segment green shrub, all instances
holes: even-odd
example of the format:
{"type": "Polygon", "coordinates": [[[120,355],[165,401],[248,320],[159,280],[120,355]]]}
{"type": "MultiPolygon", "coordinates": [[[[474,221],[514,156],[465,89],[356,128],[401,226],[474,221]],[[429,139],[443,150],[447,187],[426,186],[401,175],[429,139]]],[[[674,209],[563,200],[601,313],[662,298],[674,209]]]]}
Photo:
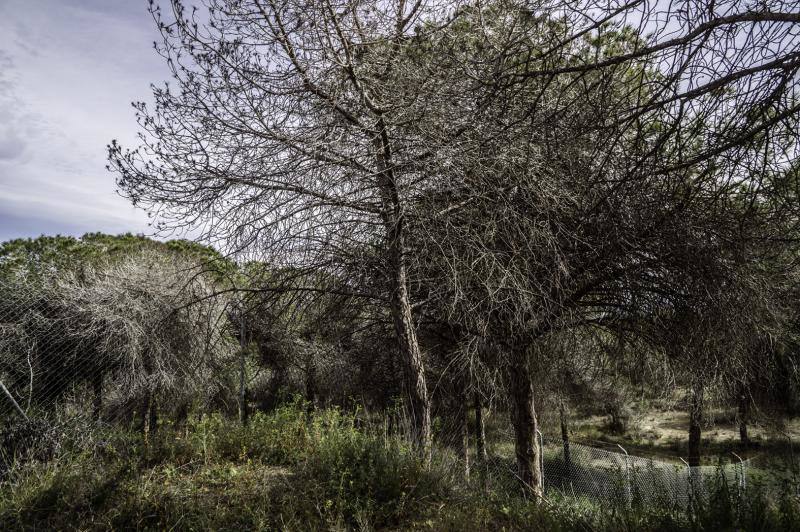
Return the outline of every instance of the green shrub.
{"type": "MultiPolygon", "coordinates": [[[[499,464],[486,492],[479,473],[468,484],[444,458],[426,469],[411,445],[378,426],[357,426],[354,416],[330,409],[309,415],[301,402],[292,403],[268,414],[255,414],[247,427],[218,415],[199,417],[179,428],[166,424],[159,427],[146,446],[141,433],[111,428],[62,430],[57,453],[14,462],[4,480],[0,480],[0,530],[45,529],[181,529],[204,530],[231,529],[326,530],[364,529],[421,530],[616,530],[626,531],[709,530],[800,530],[800,505],[789,488],[779,500],[770,499],[754,485],[741,495],[722,481],[712,485],[708,496],[696,499],[691,506],[637,501],[629,507],[624,498],[604,500],[560,496],[552,489],[544,501],[526,501],[508,481],[513,475],[499,475],[513,464],[499,464]]],[[[437,450],[437,457],[450,456],[437,450]]]]}
{"type": "Polygon", "coordinates": [[[378,429],[359,429],[354,426],[354,418],[333,410],[316,417],[313,424],[314,448],[300,469],[298,474],[315,503],[352,526],[368,522],[375,526],[397,525],[403,521],[417,517],[433,503],[444,500],[449,490],[445,481],[446,475],[435,468],[426,469],[418,455],[408,443],[395,436],[390,436],[378,429]]]}

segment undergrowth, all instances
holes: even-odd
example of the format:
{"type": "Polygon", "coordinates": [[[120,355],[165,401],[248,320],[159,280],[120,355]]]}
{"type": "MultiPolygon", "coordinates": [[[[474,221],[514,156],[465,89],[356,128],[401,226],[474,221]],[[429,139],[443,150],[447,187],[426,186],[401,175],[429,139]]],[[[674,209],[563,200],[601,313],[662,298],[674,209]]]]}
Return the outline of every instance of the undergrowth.
{"type": "Polygon", "coordinates": [[[354,416],[330,409],[309,416],[302,404],[292,403],[267,414],[255,414],[246,427],[215,414],[194,419],[179,427],[164,424],[146,440],[138,432],[106,427],[60,431],[56,451],[44,456],[15,448],[3,455],[7,470],[0,481],[0,530],[252,530],[549,530],[787,530],[800,528],[798,502],[787,494],[778,502],[753,492],[743,499],[719,487],[708,499],[686,508],[560,497],[554,494],[539,502],[525,500],[507,483],[484,478],[474,472],[470,482],[438,452],[432,465],[426,468],[405,440],[388,433],[384,428],[357,426],[354,416]]]}

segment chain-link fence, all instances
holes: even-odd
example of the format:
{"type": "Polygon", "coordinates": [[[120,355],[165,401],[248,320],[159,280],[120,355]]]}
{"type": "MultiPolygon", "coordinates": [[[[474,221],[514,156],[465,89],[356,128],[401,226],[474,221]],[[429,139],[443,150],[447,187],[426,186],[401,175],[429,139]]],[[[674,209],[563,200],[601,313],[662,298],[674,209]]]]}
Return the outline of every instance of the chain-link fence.
{"type": "MultiPolygon", "coordinates": [[[[27,280],[0,280],[0,421],[16,416],[50,420],[83,418],[119,423],[145,430],[155,422],[156,411],[174,420],[186,416],[189,410],[236,412],[243,399],[243,368],[236,328],[228,324],[233,303],[217,297],[204,298],[210,291],[200,277],[186,282],[178,266],[150,268],[139,265],[130,270],[124,265],[111,272],[82,274],[95,276],[89,283],[84,279],[62,279],[58,284],[27,280]]],[[[725,464],[698,467],[631,455],[618,445],[588,445],[540,435],[542,468],[545,491],[577,497],[684,504],[707,493],[711,484],[722,482],[730,489],[740,492],[747,489],[750,462],[731,455],[725,464]]],[[[472,475],[514,489],[518,488],[511,430],[497,432],[487,441],[485,457],[472,457],[472,475]]],[[[467,466],[451,454],[449,459],[455,471],[464,472],[467,466]]]]}
{"type": "Polygon", "coordinates": [[[542,437],[542,466],[546,490],[556,490],[564,494],[605,499],[614,498],[632,502],[636,500],[648,503],[687,503],[694,498],[701,497],[720,482],[724,482],[728,489],[740,491],[746,490],[748,462],[732,456],[733,460],[713,466],[690,466],[685,463],[675,463],[630,454],[622,447],[616,444],[612,449],[561,440],[561,438],[542,437]]]}
{"type": "MultiPolygon", "coordinates": [[[[716,465],[690,466],[680,458],[658,458],[639,456],[630,453],[621,445],[605,442],[580,442],[538,433],[537,438],[541,449],[539,466],[542,473],[545,494],[558,494],[567,497],[650,505],[685,507],[693,502],[707,500],[709,496],[722,490],[735,497],[742,497],[750,486],[749,474],[758,458],[743,459],[734,453],[719,457],[716,465]]],[[[472,452],[469,456],[470,467],[465,469],[463,447],[449,455],[449,466],[456,475],[468,470],[471,480],[485,483],[487,488],[494,490],[521,491],[513,445],[514,437],[510,426],[504,424],[501,428],[494,427],[492,436],[487,440],[488,451],[484,457],[472,452]]],[[[776,495],[784,488],[776,479],[759,478],[758,489],[776,495]]]]}
{"type": "Polygon", "coordinates": [[[214,291],[201,275],[193,275],[182,263],[144,256],[103,271],[84,270],[79,274],[59,276],[58,280],[15,278],[0,280],[0,421],[14,415],[56,421],[83,417],[112,422],[124,421],[145,426],[154,421],[156,411],[175,417],[185,416],[192,407],[237,411],[240,346],[229,326],[230,303],[221,297],[205,297],[214,291]]]}

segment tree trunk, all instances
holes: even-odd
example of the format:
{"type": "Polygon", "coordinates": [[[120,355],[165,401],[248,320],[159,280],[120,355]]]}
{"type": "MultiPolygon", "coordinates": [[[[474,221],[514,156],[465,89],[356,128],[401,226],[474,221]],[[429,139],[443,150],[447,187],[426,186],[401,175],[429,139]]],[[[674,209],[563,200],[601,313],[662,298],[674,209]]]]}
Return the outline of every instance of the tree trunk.
{"type": "Polygon", "coordinates": [[[701,429],[703,406],[703,387],[699,384],[694,384],[690,393],[689,416],[689,433],[688,462],[691,467],[700,466],[700,455],[701,429]]]}
{"type": "Polygon", "coordinates": [[[482,410],[483,408],[482,402],[480,394],[477,391],[474,396],[475,420],[475,434],[476,442],[477,460],[484,462],[488,461],[488,455],[486,446],[485,427],[485,423],[482,410]]]}
{"type": "Polygon", "coordinates": [[[737,418],[738,416],[739,434],[741,443],[745,446],[749,446],[750,442],[747,423],[748,421],[748,406],[746,394],[744,392],[739,395],[737,418]]]}
{"type": "Polygon", "coordinates": [[[560,398],[559,405],[560,425],[563,449],[564,464],[567,471],[571,470],[571,461],[570,444],[568,428],[568,423],[566,409],[564,403],[563,398],[560,398]]]}
{"type": "Polygon", "coordinates": [[[158,412],[157,395],[153,394],[149,411],[149,419],[150,433],[153,434],[157,432],[158,428],[158,412]]]}
{"type": "Polygon", "coordinates": [[[186,401],[182,401],[179,405],[177,411],[175,415],[175,426],[183,426],[187,420],[189,415],[189,405],[186,401]]]}
{"type": "Polygon", "coordinates": [[[152,391],[148,391],[144,401],[144,409],[142,423],[142,428],[143,438],[145,446],[149,446],[150,436],[151,432],[155,432],[155,427],[157,420],[157,415],[155,412],[155,408],[153,395],[152,391]]]}
{"type": "Polygon", "coordinates": [[[468,481],[470,477],[469,442],[469,430],[468,415],[469,409],[466,390],[466,380],[463,376],[459,378],[457,399],[458,398],[457,412],[459,429],[459,451],[464,467],[464,478],[468,481]]]}
{"type": "Polygon", "coordinates": [[[422,357],[418,344],[405,284],[405,268],[402,268],[398,276],[402,280],[395,288],[392,300],[392,311],[401,354],[404,360],[404,371],[406,378],[408,399],[409,415],[411,422],[412,440],[423,457],[426,464],[430,464],[432,451],[431,430],[430,402],[428,397],[422,357]]]}
{"type": "Polygon", "coordinates": [[[316,365],[312,358],[306,366],[306,397],[308,413],[310,414],[314,412],[316,407],[317,390],[316,375],[316,365]]]}
{"type": "Polygon", "coordinates": [[[390,305],[406,378],[409,413],[412,426],[412,441],[422,456],[426,465],[430,465],[432,448],[431,421],[431,407],[427,389],[424,364],[416,333],[408,290],[407,271],[405,253],[405,216],[393,169],[392,154],[387,127],[382,116],[378,117],[376,124],[376,135],[374,139],[379,183],[383,205],[382,216],[386,234],[387,251],[391,286],[390,305]]]}
{"type": "Polygon", "coordinates": [[[541,451],[537,435],[538,426],[535,410],[533,385],[530,375],[525,352],[515,353],[509,371],[509,385],[511,396],[512,409],[511,413],[515,436],[515,452],[517,464],[517,474],[523,485],[524,496],[538,498],[543,495],[543,482],[540,464],[541,451]]]}
{"type": "Polygon", "coordinates": [[[488,472],[488,454],[486,445],[485,428],[485,423],[482,410],[483,409],[482,400],[479,392],[475,392],[474,397],[475,421],[476,461],[484,491],[488,492],[489,485],[488,472]]]}
{"type": "Polygon", "coordinates": [[[240,376],[239,388],[240,412],[240,421],[243,425],[247,424],[249,415],[247,401],[246,376],[246,355],[247,345],[244,313],[242,311],[240,329],[240,376]]]}

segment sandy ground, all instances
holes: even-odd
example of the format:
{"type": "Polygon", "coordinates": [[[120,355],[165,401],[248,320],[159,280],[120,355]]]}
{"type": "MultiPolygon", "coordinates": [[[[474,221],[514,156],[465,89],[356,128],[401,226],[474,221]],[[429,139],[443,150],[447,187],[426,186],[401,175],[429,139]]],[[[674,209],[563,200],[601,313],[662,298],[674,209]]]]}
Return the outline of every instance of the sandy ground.
{"type": "MultiPolygon", "coordinates": [[[[653,411],[635,413],[629,430],[623,434],[613,434],[607,430],[608,416],[595,416],[572,419],[570,429],[571,438],[590,444],[619,443],[637,454],[673,460],[678,460],[687,454],[688,432],[688,413],[678,410],[653,411]]],[[[708,413],[702,432],[702,452],[709,460],[732,451],[747,457],[763,453],[772,446],[785,445],[790,441],[800,449],[800,418],[788,419],[782,427],[752,424],[748,426],[748,434],[755,445],[747,448],[741,445],[738,426],[731,411],[718,410],[708,413]]],[[[558,426],[544,426],[549,433],[558,434],[558,426]]]]}

